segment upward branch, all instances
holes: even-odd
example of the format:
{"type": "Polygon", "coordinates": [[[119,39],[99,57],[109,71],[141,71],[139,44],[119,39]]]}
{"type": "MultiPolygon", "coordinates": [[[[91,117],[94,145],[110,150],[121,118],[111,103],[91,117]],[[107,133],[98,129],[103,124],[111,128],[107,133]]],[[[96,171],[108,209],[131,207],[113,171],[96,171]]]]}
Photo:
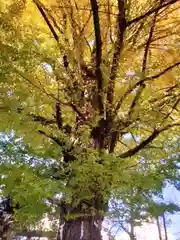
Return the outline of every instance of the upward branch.
{"type": "Polygon", "coordinates": [[[119,60],[121,52],[123,46],[124,34],[126,27],[125,11],[124,0],[118,0],[118,7],[117,26],[117,35],[115,43],[113,59],[112,64],[110,75],[109,85],[108,88],[107,97],[108,103],[111,105],[113,103],[114,87],[116,77],[119,64],[119,60]]]}
{"type": "MultiPolygon", "coordinates": [[[[142,64],[142,69],[143,79],[145,76],[147,66],[148,56],[150,46],[153,35],[154,29],[155,29],[156,21],[158,13],[159,10],[156,10],[156,11],[153,18],[152,25],[151,25],[147,41],[145,46],[143,59],[142,64]]],[[[128,112],[129,117],[131,117],[134,111],[134,109],[136,105],[138,102],[139,98],[140,98],[142,93],[145,88],[145,85],[143,80],[141,84],[140,84],[136,94],[133,100],[129,109],[129,114],[128,112]]],[[[164,0],[160,0],[159,6],[160,5],[162,5],[162,1],[164,0]]]]}
{"type": "Polygon", "coordinates": [[[59,38],[55,30],[48,17],[46,13],[42,3],[38,0],[33,0],[33,1],[41,14],[45,21],[53,36],[55,40],[59,43],[59,38]]]}
{"type": "Polygon", "coordinates": [[[101,37],[100,22],[99,18],[98,5],[96,0],[90,0],[91,2],[91,6],[93,14],[94,28],[95,36],[96,54],[96,75],[97,81],[98,93],[98,105],[100,113],[101,115],[103,112],[103,107],[102,96],[103,80],[101,71],[100,66],[102,58],[102,42],[101,37]]]}

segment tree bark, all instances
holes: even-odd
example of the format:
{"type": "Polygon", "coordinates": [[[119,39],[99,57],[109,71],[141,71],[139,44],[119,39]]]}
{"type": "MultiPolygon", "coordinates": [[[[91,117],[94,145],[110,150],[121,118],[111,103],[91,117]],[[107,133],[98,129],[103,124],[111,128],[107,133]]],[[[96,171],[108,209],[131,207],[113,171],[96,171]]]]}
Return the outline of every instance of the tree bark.
{"type": "Polygon", "coordinates": [[[81,238],[81,228],[82,224],[81,220],[78,220],[74,219],[72,220],[67,220],[64,224],[62,231],[62,235],[60,239],[61,240],[80,240],[81,238]]]}
{"type": "Polygon", "coordinates": [[[94,216],[89,216],[91,217],[85,217],[83,221],[83,219],[74,219],[65,221],[65,222],[57,237],[57,240],[102,240],[101,232],[102,220],[95,221],[94,218],[94,216]]]}
{"type": "Polygon", "coordinates": [[[57,240],[69,240],[71,239],[76,240],[80,240],[81,238],[82,221],[81,218],[74,215],[75,213],[78,214],[78,208],[73,207],[71,204],[67,204],[63,201],[62,200],[60,212],[59,227],[57,236],[57,240]],[[67,218],[67,216],[68,215],[72,218],[67,218]]]}
{"type": "Polygon", "coordinates": [[[83,222],[83,240],[102,240],[101,230],[102,228],[102,219],[95,220],[93,215],[89,217],[85,218],[83,222]]]}
{"type": "MultiPolygon", "coordinates": [[[[60,207],[60,215],[59,230],[57,236],[57,240],[102,240],[101,232],[103,219],[104,219],[104,214],[108,209],[108,202],[105,200],[100,192],[96,190],[96,191],[92,190],[92,198],[88,200],[81,200],[78,205],[72,198],[72,203],[66,203],[65,197],[61,200],[60,207]]],[[[75,195],[73,199],[76,199],[75,195]]]]}
{"type": "Polygon", "coordinates": [[[56,240],[61,240],[102,240],[101,231],[102,227],[103,217],[102,211],[96,210],[95,209],[94,214],[91,214],[91,208],[85,210],[87,211],[83,213],[81,206],[75,207],[70,206],[70,204],[62,204],[60,216],[60,223],[58,232],[56,240]],[[70,219],[66,217],[68,212],[70,219]]]}

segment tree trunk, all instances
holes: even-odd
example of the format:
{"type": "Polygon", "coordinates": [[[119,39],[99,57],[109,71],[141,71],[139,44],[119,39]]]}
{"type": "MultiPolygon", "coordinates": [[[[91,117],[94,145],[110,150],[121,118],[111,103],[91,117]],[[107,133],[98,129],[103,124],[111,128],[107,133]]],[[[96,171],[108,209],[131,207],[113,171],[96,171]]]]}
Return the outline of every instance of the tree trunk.
{"type": "Polygon", "coordinates": [[[81,220],[78,220],[75,219],[71,220],[67,220],[64,225],[62,231],[62,235],[60,240],[80,240],[81,238],[81,228],[82,224],[81,220]]]}
{"type": "Polygon", "coordinates": [[[90,217],[85,218],[83,222],[83,240],[102,240],[101,232],[102,226],[102,219],[95,220],[94,216],[90,216],[90,217]]]}
{"type": "Polygon", "coordinates": [[[77,219],[69,220],[65,221],[65,222],[57,237],[57,240],[102,240],[101,232],[102,220],[94,221],[94,216],[90,216],[92,217],[85,217],[84,220],[80,219],[76,220],[77,219]]]}
{"type": "Polygon", "coordinates": [[[163,219],[163,224],[165,237],[165,240],[168,240],[167,230],[166,221],[165,215],[164,213],[162,217],[163,219]]]}
{"type": "Polygon", "coordinates": [[[90,216],[90,209],[88,209],[89,213],[89,214],[86,212],[82,213],[81,208],[80,206],[76,207],[69,206],[71,205],[69,204],[62,204],[61,209],[61,213],[60,224],[58,233],[57,238],[57,240],[102,240],[101,231],[103,219],[102,211],[95,211],[93,215],[91,214],[90,216]],[[69,215],[70,219],[67,218],[67,212],[69,215]]]}
{"type": "Polygon", "coordinates": [[[159,217],[156,218],[156,219],[158,231],[159,236],[159,240],[162,240],[161,227],[160,226],[159,217]]]}

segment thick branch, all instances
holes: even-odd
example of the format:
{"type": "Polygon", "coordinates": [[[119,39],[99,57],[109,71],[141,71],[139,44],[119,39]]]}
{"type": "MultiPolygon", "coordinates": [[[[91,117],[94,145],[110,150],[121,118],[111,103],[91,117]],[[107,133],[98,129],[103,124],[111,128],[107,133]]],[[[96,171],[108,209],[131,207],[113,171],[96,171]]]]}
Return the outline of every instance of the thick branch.
{"type": "Polygon", "coordinates": [[[132,149],[131,149],[124,153],[120,155],[118,156],[122,158],[130,157],[132,156],[138,152],[142,149],[146,147],[146,145],[147,145],[153,141],[160,133],[160,131],[156,130],[154,130],[152,134],[145,140],[140,143],[139,145],[132,149]]]}
{"type": "Polygon", "coordinates": [[[48,18],[46,13],[45,12],[45,11],[42,4],[39,0],[33,0],[33,1],[41,14],[45,21],[53,36],[58,43],[59,43],[59,38],[54,28],[48,18]]]}
{"type": "Polygon", "coordinates": [[[171,0],[169,1],[168,1],[162,5],[159,6],[151,9],[145,13],[140,16],[133,19],[127,22],[127,26],[129,26],[134,23],[136,23],[145,18],[149,16],[155,12],[158,11],[163,8],[169,6],[167,5],[171,5],[179,1],[180,0],[171,0]]]}
{"type": "Polygon", "coordinates": [[[159,134],[169,129],[170,128],[178,126],[180,126],[180,125],[179,121],[178,123],[170,124],[164,127],[159,129],[155,129],[149,137],[141,142],[141,143],[134,148],[127,151],[119,155],[118,157],[123,158],[131,157],[137,153],[141,150],[143,149],[156,138],[160,135],[159,134]]]}
{"type": "Polygon", "coordinates": [[[64,158],[64,162],[66,163],[71,162],[75,160],[76,160],[76,158],[71,151],[75,148],[73,147],[75,146],[67,147],[66,141],[65,140],[61,140],[56,137],[52,136],[53,135],[48,134],[45,132],[41,130],[38,130],[38,132],[46,137],[51,139],[52,140],[58,145],[61,147],[63,156],[64,158]]]}
{"type": "Polygon", "coordinates": [[[102,96],[103,80],[101,71],[100,67],[102,55],[102,42],[101,37],[100,22],[99,18],[98,5],[96,0],[91,0],[91,6],[93,14],[94,26],[95,37],[96,51],[96,75],[97,79],[98,93],[98,102],[100,113],[101,115],[103,112],[103,107],[102,96]]]}
{"type": "Polygon", "coordinates": [[[116,145],[119,133],[118,131],[113,131],[111,135],[110,145],[109,148],[109,153],[113,153],[114,149],[116,145]]]}
{"type": "Polygon", "coordinates": [[[124,0],[118,0],[118,7],[117,26],[117,37],[115,43],[113,60],[111,69],[110,78],[107,95],[107,99],[110,104],[112,104],[113,103],[114,87],[116,77],[119,64],[119,60],[123,45],[124,34],[126,27],[125,11],[124,0]]]}
{"type": "Polygon", "coordinates": [[[128,230],[123,224],[122,222],[118,222],[123,230],[131,237],[131,234],[128,230]]]}

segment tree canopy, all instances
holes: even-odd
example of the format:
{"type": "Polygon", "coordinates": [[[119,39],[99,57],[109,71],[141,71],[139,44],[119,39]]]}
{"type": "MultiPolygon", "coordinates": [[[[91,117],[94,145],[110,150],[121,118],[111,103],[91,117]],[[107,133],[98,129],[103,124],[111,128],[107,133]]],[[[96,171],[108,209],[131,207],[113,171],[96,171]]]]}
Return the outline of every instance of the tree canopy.
{"type": "MultiPolygon", "coordinates": [[[[126,0],[92,0],[88,1],[62,0],[32,0],[4,1],[0,0],[0,43],[1,47],[0,64],[0,106],[1,114],[0,127],[2,131],[13,130],[27,142],[36,154],[47,159],[53,159],[54,167],[46,177],[57,181],[60,190],[63,194],[63,200],[61,206],[63,210],[62,219],[69,220],[69,213],[76,221],[76,227],[81,221],[88,222],[86,216],[93,216],[90,221],[96,220],[100,223],[107,208],[107,204],[112,192],[121,183],[130,181],[134,178],[129,170],[141,162],[142,156],[159,156],[159,160],[168,155],[166,149],[160,150],[169,137],[169,145],[178,137],[180,124],[179,117],[180,94],[179,71],[180,60],[179,56],[180,16],[178,0],[148,0],[144,1],[126,0]]],[[[95,239],[101,239],[96,227],[85,226],[85,239],[91,239],[89,233],[94,231],[95,239]]],[[[33,172],[28,175],[27,181],[33,181],[33,172]]],[[[63,240],[68,240],[65,227],[63,240]]],[[[71,231],[68,224],[69,237],[75,235],[71,231]]],[[[77,240],[81,237],[78,229],[77,240]]],[[[135,180],[139,179],[135,174],[135,180]]]]}

